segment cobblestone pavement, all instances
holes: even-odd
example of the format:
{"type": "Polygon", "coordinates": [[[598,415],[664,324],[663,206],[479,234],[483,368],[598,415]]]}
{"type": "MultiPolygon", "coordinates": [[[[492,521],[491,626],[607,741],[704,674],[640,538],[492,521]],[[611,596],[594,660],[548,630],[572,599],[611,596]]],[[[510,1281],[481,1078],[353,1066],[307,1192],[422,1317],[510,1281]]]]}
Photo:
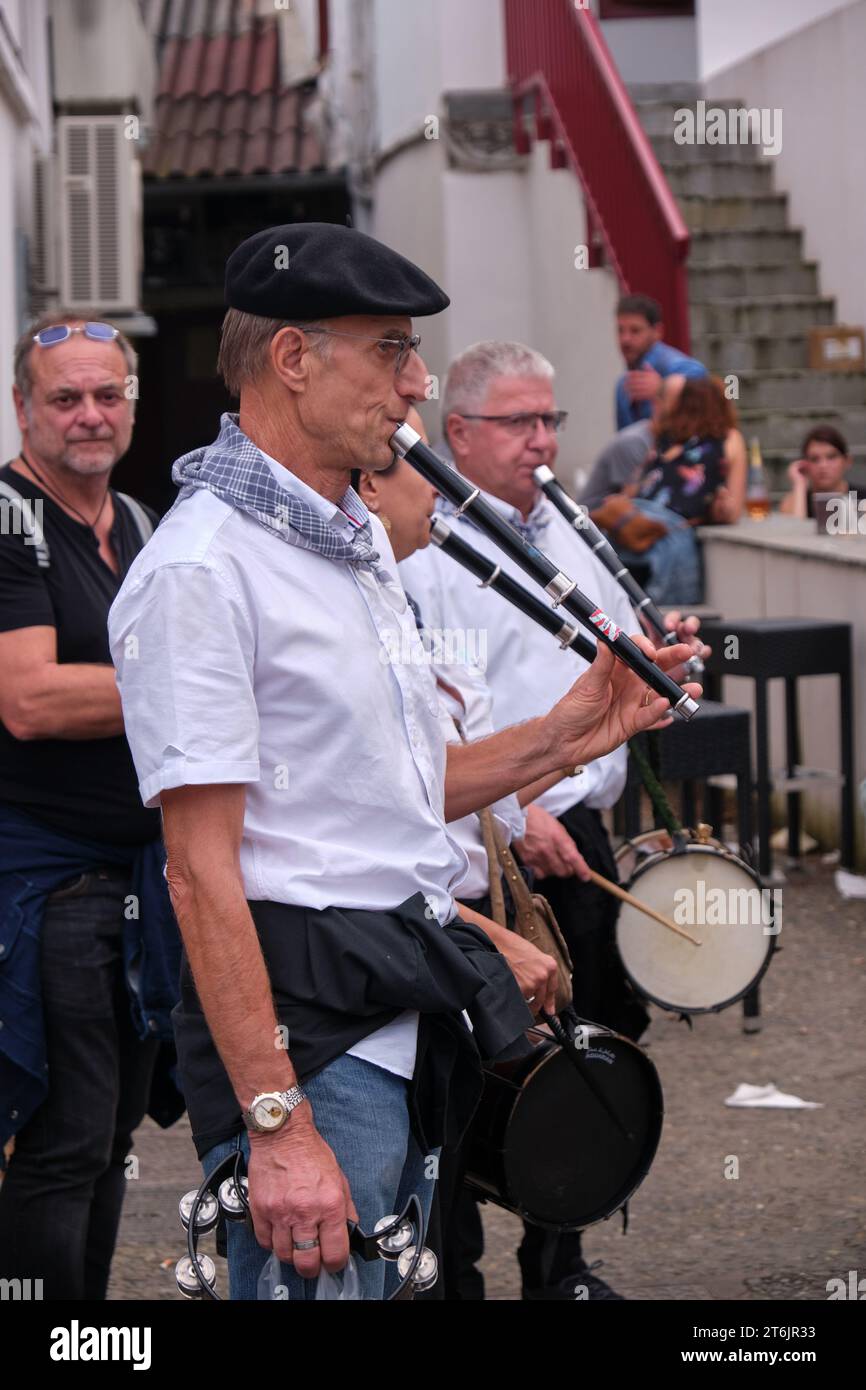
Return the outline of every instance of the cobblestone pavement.
{"type": "MultiPolygon", "coordinates": [[[[693,1029],[658,1010],[646,1039],[664,1086],[666,1113],[662,1142],[652,1170],[632,1202],[627,1236],[618,1217],[592,1229],[583,1240],[588,1260],[603,1259],[602,1276],[630,1299],[827,1299],[826,1282],[856,1269],[866,1276],[866,1126],[864,1122],[864,976],[866,972],[866,901],[842,901],[834,890],[831,868],[812,865],[784,886],[784,921],[780,947],[762,988],[763,1028],[758,1035],[743,1035],[739,1008],[696,1020],[693,1029]],[[731,1110],[722,1103],[740,1082],[775,1083],[783,1090],[823,1104],[821,1110],[731,1110]],[[739,1158],[739,1179],[724,1177],[730,1155],[739,1158]]],[[[130,1182],[110,1289],[112,1299],[177,1298],[172,1267],[185,1248],[176,1209],[178,1196],[200,1179],[185,1123],[163,1133],[148,1120],[135,1137],[140,1177],[130,1182]]],[[[483,1266],[489,1299],[507,1300],[521,1297],[514,1253],[521,1227],[512,1215],[488,1205],[484,1208],[487,1250],[483,1266]]]]}

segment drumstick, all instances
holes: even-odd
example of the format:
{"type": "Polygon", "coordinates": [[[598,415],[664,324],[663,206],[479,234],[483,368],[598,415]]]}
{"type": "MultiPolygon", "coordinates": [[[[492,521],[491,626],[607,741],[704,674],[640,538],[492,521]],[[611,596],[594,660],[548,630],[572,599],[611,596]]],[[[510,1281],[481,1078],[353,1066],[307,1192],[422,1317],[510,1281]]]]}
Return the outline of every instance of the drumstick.
{"type": "Polygon", "coordinates": [[[617,884],[609,880],[592,869],[588,869],[591,879],[596,885],[642,912],[670,930],[685,938],[696,946],[703,945],[701,941],[691,935],[669,919],[643,903],[617,884]]]}

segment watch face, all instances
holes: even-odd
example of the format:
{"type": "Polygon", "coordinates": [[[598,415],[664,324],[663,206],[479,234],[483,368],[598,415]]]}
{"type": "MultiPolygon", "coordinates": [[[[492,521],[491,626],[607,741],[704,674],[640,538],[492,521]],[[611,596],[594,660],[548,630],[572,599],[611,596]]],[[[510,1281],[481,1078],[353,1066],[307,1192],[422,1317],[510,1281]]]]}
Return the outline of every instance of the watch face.
{"type": "Polygon", "coordinates": [[[266,1096],[257,1100],[252,1110],[254,1122],[261,1130],[273,1130],[279,1127],[285,1118],[286,1110],[277,1098],[272,1096],[266,1096]]]}

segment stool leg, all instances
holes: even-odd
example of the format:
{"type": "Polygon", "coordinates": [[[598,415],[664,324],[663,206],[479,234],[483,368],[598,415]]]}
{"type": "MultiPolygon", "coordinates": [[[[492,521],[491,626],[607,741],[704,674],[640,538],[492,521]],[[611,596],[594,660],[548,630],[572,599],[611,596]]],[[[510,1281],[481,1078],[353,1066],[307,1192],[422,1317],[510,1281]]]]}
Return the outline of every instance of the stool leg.
{"type": "Polygon", "coordinates": [[[695,811],[695,783],[687,780],[681,784],[681,818],[683,826],[694,828],[696,820],[695,811]]]}
{"type": "Polygon", "coordinates": [[[625,836],[629,839],[633,838],[640,832],[640,783],[636,780],[627,782],[624,798],[625,804],[624,810],[625,836]]]}
{"type": "Polygon", "coordinates": [[[724,806],[722,789],[706,781],[703,790],[703,820],[713,827],[713,833],[721,839],[724,817],[724,806]]]}
{"type": "MultiPolygon", "coordinates": [[[[799,741],[798,698],[796,677],[785,677],[786,743],[787,775],[792,778],[796,773],[796,767],[800,760],[799,741]]],[[[801,800],[800,793],[794,791],[787,794],[788,826],[788,854],[790,859],[795,860],[800,859],[801,809],[801,800]]]]}
{"type": "Polygon", "coordinates": [[[756,986],[743,997],[743,1033],[758,1033],[761,1029],[760,986],[756,986]]]}
{"type": "Polygon", "coordinates": [[[771,830],[770,811],[770,783],[767,702],[767,678],[757,676],[755,683],[756,774],[758,809],[758,857],[759,873],[762,877],[769,876],[772,865],[770,839],[771,830]]]}
{"type": "Polygon", "coordinates": [[[749,736],[747,731],[737,771],[737,794],[739,839],[741,848],[748,851],[749,863],[753,862],[754,849],[753,838],[751,773],[751,753],[749,736]]]}
{"type": "Polygon", "coordinates": [[[853,817],[854,779],[852,680],[849,638],[847,666],[840,674],[840,757],[841,769],[845,780],[841,790],[840,820],[841,842],[841,865],[847,869],[854,870],[854,822],[853,817]]]}

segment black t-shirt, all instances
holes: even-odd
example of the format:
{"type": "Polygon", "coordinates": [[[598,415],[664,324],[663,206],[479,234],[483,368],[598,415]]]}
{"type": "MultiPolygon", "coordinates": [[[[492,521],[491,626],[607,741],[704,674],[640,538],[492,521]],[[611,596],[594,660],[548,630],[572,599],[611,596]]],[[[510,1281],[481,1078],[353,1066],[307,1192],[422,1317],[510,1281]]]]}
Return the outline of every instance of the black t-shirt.
{"type": "MultiPolygon", "coordinates": [[[[107,614],[129,567],[142,546],[141,535],[128,507],[112,492],[115,517],[110,539],[121,570],[116,576],[99,555],[98,542],[91,528],[67,515],[42,489],[7,465],[0,469],[0,479],[28,500],[42,502],[41,525],[49,552],[48,568],[40,567],[36,546],[7,524],[0,535],[0,632],[39,626],[53,626],[57,631],[57,663],[111,664],[107,633],[107,614]]],[[[15,739],[0,720],[0,800],[56,830],[75,837],[121,845],[144,844],[160,834],[159,812],[142,807],[132,756],[124,735],[99,739],[15,739]]]]}

